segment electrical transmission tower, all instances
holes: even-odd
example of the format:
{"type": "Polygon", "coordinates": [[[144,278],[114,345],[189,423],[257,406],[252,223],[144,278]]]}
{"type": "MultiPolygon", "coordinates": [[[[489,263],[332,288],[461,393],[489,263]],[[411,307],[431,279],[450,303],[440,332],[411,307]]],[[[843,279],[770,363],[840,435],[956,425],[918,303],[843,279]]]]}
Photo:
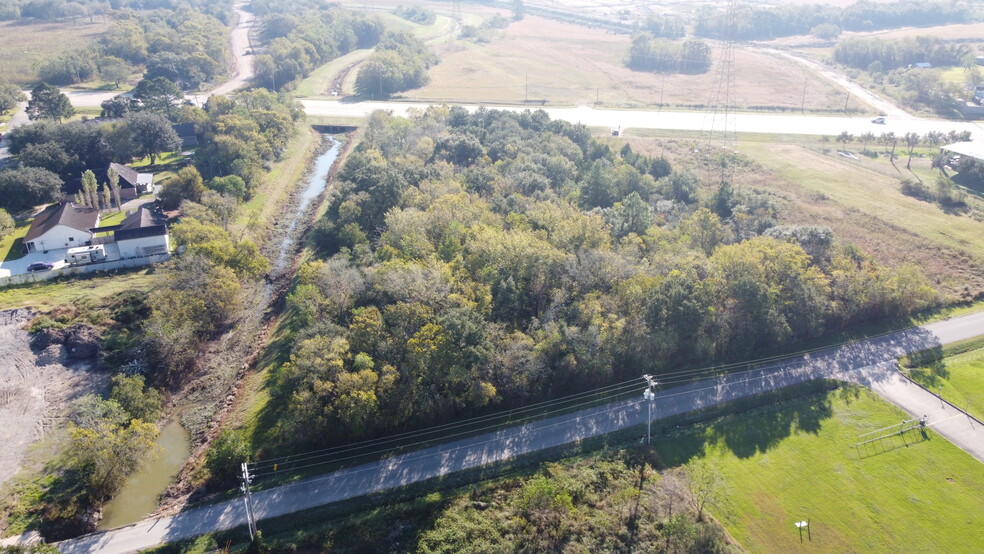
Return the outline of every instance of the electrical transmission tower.
{"type": "Polygon", "coordinates": [[[736,32],[738,5],[737,0],[728,0],[722,46],[708,103],[709,113],[705,119],[703,136],[709,148],[714,149],[720,148],[726,160],[722,180],[730,181],[733,174],[732,164],[728,161],[735,152],[737,147],[735,103],[736,87],[734,50],[736,43],[736,32]]]}
{"type": "Polygon", "coordinates": [[[463,17],[462,19],[460,0],[453,0],[450,19],[451,19],[450,23],[448,39],[448,49],[451,53],[454,49],[455,36],[462,25],[463,17]]]}

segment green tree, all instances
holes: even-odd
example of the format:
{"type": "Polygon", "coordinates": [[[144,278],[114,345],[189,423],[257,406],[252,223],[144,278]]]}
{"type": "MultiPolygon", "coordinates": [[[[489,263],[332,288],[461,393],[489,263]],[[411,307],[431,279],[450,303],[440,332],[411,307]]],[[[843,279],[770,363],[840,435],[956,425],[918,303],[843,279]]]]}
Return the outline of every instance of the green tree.
{"type": "Polygon", "coordinates": [[[13,231],[16,225],[15,221],[11,215],[4,209],[0,208],[0,238],[4,237],[13,231]]]}
{"type": "Polygon", "coordinates": [[[27,110],[28,117],[32,120],[51,119],[59,122],[73,116],[75,112],[67,96],[56,87],[42,82],[31,91],[31,98],[28,103],[27,110]]]}
{"type": "Polygon", "coordinates": [[[87,170],[82,173],[81,179],[82,191],[85,205],[91,208],[99,209],[99,203],[97,191],[98,185],[95,175],[91,170],[87,170]]]}
{"type": "Polygon", "coordinates": [[[0,115],[4,115],[15,108],[19,102],[27,101],[27,97],[23,93],[18,86],[0,80],[0,115]]]}
{"type": "Polygon", "coordinates": [[[32,167],[21,167],[17,168],[0,170],[0,207],[11,212],[15,212],[42,204],[56,201],[60,197],[63,181],[53,172],[43,169],[32,167]]]}
{"type": "Polygon", "coordinates": [[[119,184],[119,175],[111,166],[107,171],[108,187],[117,206],[118,211],[122,212],[121,203],[121,188],[119,184]]]}
{"type": "Polygon", "coordinates": [[[207,190],[203,182],[201,175],[194,166],[181,168],[175,176],[164,184],[158,195],[163,207],[168,210],[172,210],[178,208],[182,200],[190,200],[194,202],[199,202],[202,196],[207,190]]]}
{"type": "Polygon", "coordinates": [[[90,428],[69,424],[70,442],[68,450],[68,466],[80,475],[85,485],[89,498],[95,505],[99,506],[119,490],[131,474],[137,469],[148,453],[153,451],[158,430],[155,424],[134,420],[127,426],[116,426],[104,420],[90,428]]]}
{"type": "Polygon", "coordinates": [[[101,78],[106,81],[114,83],[116,88],[119,88],[121,82],[127,78],[131,72],[129,65],[123,60],[114,56],[106,56],[99,61],[99,73],[101,78]]]}
{"type": "Polygon", "coordinates": [[[158,77],[151,79],[142,79],[132,91],[133,98],[139,102],[145,109],[162,114],[170,119],[176,110],[176,106],[184,98],[184,94],[179,87],[169,80],[163,77],[158,77]]]}
{"type": "Polygon", "coordinates": [[[218,486],[223,487],[233,485],[241,475],[240,466],[243,462],[250,462],[253,458],[252,447],[248,438],[242,430],[224,429],[212,443],[206,455],[205,466],[209,471],[212,481],[218,486]]]}
{"type": "Polygon", "coordinates": [[[143,112],[129,113],[120,124],[125,130],[133,149],[134,154],[139,157],[149,156],[152,165],[156,163],[156,159],[159,154],[177,150],[181,145],[180,139],[168,120],[163,116],[155,113],[143,112]]]}
{"type": "Polygon", "coordinates": [[[112,387],[110,395],[110,399],[116,402],[135,419],[139,419],[148,422],[155,422],[160,414],[163,398],[157,390],[145,386],[144,377],[140,375],[128,376],[121,374],[112,377],[112,387]]]}

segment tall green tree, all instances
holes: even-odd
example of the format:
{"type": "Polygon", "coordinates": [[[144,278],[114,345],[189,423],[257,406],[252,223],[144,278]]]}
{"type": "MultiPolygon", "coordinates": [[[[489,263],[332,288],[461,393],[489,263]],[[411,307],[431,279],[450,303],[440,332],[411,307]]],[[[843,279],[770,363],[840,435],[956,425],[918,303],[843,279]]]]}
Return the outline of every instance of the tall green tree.
{"type": "Polygon", "coordinates": [[[0,115],[5,114],[16,107],[19,102],[23,102],[27,99],[19,87],[13,84],[0,81],[0,115]]]}
{"type": "Polygon", "coordinates": [[[179,87],[169,80],[163,77],[158,77],[151,79],[142,79],[132,91],[133,98],[140,102],[143,108],[164,115],[170,119],[176,111],[178,103],[184,98],[184,94],[179,87]]]}
{"type": "Polygon", "coordinates": [[[32,120],[47,119],[52,119],[59,122],[72,116],[75,112],[67,96],[56,87],[43,82],[31,90],[31,98],[28,103],[27,110],[28,117],[32,120]]]}

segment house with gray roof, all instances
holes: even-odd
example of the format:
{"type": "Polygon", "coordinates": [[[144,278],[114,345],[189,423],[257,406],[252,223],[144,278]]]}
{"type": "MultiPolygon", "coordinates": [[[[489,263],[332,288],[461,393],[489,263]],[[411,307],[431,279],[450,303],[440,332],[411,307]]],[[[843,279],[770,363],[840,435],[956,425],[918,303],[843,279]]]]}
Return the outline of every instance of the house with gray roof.
{"type": "Polygon", "coordinates": [[[99,210],[78,205],[73,202],[63,202],[49,207],[38,215],[34,220],[23,240],[23,249],[27,253],[82,246],[91,241],[93,236],[92,229],[97,227],[99,222],[99,210]]]}
{"type": "Polygon", "coordinates": [[[119,185],[121,189],[121,197],[124,201],[136,198],[142,195],[154,192],[154,175],[151,173],[140,173],[135,169],[127,165],[116,163],[111,163],[109,168],[116,172],[120,177],[119,185]]]}

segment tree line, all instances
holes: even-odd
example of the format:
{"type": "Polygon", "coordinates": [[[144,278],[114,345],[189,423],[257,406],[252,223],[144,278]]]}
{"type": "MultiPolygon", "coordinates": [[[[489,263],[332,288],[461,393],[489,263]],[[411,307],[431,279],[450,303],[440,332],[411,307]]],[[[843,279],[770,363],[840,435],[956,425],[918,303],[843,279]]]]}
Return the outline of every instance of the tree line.
{"type": "Polygon", "coordinates": [[[647,31],[634,36],[632,42],[626,62],[627,66],[635,70],[652,71],[662,73],[705,73],[710,69],[712,61],[711,49],[705,42],[693,38],[682,41],[675,41],[655,36],[647,31]]]}
{"type": "Polygon", "coordinates": [[[335,58],[359,48],[370,48],[377,44],[384,30],[383,22],[376,16],[370,16],[335,5],[324,6],[299,0],[277,2],[275,6],[253,2],[254,11],[262,18],[262,37],[267,43],[265,52],[254,57],[255,83],[271,90],[291,89],[314,69],[335,58]]]}
{"type": "Polygon", "coordinates": [[[934,66],[960,66],[968,56],[973,56],[973,50],[969,45],[949,43],[938,37],[926,36],[918,36],[891,40],[875,38],[848,38],[839,42],[833,52],[834,60],[850,67],[868,70],[874,62],[878,64],[878,71],[886,71],[926,61],[934,66]]]}
{"type": "Polygon", "coordinates": [[[424,86],[430,81],[426,71],[438,62],[438,57],[419,39],[409,31],[387,31],[381,38],[373,53],[362,65],[356,78],[355,89],[362,96],[377,98],[384,98],[394,93],[424,86]]]}
{"type": "Polygon", "coordinates": [[[61,86],[89,81],[98,77],[117,86],[140,67],[145,67],[145,78],[165,77],[186,89],[198,88],[204,82],[212,82],[226,73],[229,59],[228,44],[228,31],[222,20],[185,6],[171,10],[162,9],[149,13],[138,14],[127,11],[113,11],[112,16],[115,21],[98,43],[86,48],[71,50],[42,64],[38,70],[39,80],[61,86]]]}
{"type": "Polygon", "coordinates": [[[895,2],[871,2],[860,0],[854,4],[841,8],[817,4],[779,5],[772,7],[739,6],[733,21],[729,21],[727,11],[703,6],[695,17],[694,35],[719,39],[756,40],[812,33],[816,28],[831,27],[838,30],[865,31],[896,28],[906,26],[929,26],[968,22],[972,14],[963,3],[941,1],[919,2],[911,0],[899,0],[895,2]]]}
{"type": "Polygon", "coordinates": [[[0,0],[0,20],[24,20],[59,21],[70,20],[76,24],[87,20],[91,23],[96,16],[104,18],[119,11],[132,10],[146,11],[151,10],[167,10],[174,11],[183,6],[188,6],[201,13],[215,17],[225,24],[231,23],[233,15],[232,2],[227,0],[77,0],[70,2],[63,0],[0,0]]]}
{"type": "Polygon", "coordinates": [[[649,372],[657,375],[686,365],[736,361],[777,345],[818,336],[825,331],[919,310],[937,303],[937,296],[918,267],[882,268],[855,248],[837,242],[828,228],[778,224],[776,201],[760,190],[703,184],[696,175],[666,162],[593,140],[585,126],[550,120],[544,112],[515,113],[442,107],[404,119],[376,112],[367,124],[363,142],[338,173],[336,193],[312,236],[322,256],[303,265],[287,301],[295,327],[291,359],[275,370],[270,382],[279,435],[286,444],[346,442],[381,432],[446,421],[495,406],[499,409],[575,392],[649,372]]]}

